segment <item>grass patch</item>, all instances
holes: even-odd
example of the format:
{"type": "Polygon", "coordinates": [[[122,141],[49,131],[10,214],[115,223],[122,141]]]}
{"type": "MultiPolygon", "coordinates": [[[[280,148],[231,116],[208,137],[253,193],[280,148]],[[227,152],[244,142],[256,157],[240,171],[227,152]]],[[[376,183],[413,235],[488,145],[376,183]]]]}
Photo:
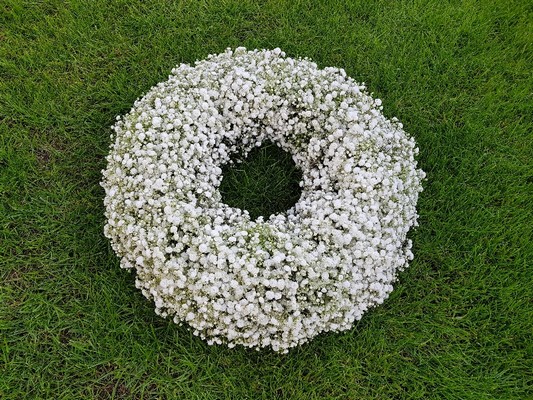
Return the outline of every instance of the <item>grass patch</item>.
{"type": "Polygon", "coordinates": [[[271,142],[267,142],[253,149],[244,160],[234,160],[234,164],[226,164],[223,169],[223,178],[219,189],[222,195],[222,201],[228,205],[248,211],[253,220],[263,215],[266,221],[270,215],[284,212],[294,205],[298,200],[301,194],[299,183],[302,177],[302,173],[297,167],[290,154],[271,142]]]}
{"type": "Polygon", "coordinates": [[[78,399],[82,398],[173,399],[524,399],[532,396],[533,258],[533,171],[531,47],[532,5],[521,0],[392,2],[272,1],[233,0],[223,1],[38,1],[4,0],[0,6],[0,317],[0,399],[78,399]],[[385,115],[398,117],[420,145],[420,166],[429,176],[419,203],[420,227],[413,233],[415,260],[401,276],[395,290],[383,306],[369,312],[352,330],[339,334],[325,334],[286,355],[209,346],[186,330],[156,316],[151,305],[134,287],[134,276],[121,269],[103,233],[103,193],[98,184],[110,142],[109,135],[115,116],[127,112],[136,98],[167,76],[172,66],[241,45],[251,48],[281,48],[291,56],[309,56],[321,66],[339,66],[384,101],[385,115]]]}

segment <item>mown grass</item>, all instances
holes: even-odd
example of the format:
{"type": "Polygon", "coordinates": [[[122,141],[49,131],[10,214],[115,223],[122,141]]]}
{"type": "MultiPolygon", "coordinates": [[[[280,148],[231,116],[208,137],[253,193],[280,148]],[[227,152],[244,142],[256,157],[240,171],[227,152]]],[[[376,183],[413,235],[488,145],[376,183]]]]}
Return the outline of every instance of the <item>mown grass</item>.
{"type": "Polygon", "coordinates": [[[219,188],[223,202],[231,206],[246,210],[249,212],[251,218],[255,220],[262,215],[266,221],[270,215],[284,212],[293,206],[298,200],[301,194],[300,182],[303,174],[292,159],[292,155],[269,141],[251,150],[246,157],[235,157],[232,163],[225,165],[222,171],[223,178],[219,188]]]}
{"type": "Polygon", "coordinates": [[[0,5],[0,397],[4,399],[160,399],[525,399],[533,396],[533,279],[533,165],[531,52],[532,4],[521,0],[471,1],[269,1],[234,0],[218,1],[36,1],[4,0],[0,5]],[[136,98],[167,76],[174,64],[192,61],[240,44],[250,48],[282,48],[291,56],[309,56],[321,66],[340,66],[384,100],[385,114],[399,117],[420,146],[420,165],[429,175],[419,203],[420,227],[412,233],[416,257],[384,305],[368,313],[352,330],[341,334],[326,334],[286,355],[208,346],[185,329],[155,316],[152,306],[134,287],[134,276],[121,269],[103,234],[103,192],[98,185],[109,143],[109,127],[117,115],[127,112],[136,98]]]}

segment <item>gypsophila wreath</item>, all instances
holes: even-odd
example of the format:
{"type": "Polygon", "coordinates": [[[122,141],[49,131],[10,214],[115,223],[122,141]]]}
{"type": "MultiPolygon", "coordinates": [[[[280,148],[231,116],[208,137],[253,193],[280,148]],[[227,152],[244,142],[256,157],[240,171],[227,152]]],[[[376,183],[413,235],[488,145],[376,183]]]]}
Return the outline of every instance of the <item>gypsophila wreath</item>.
{"type": "Polygon", "coordinates": [[[154,302],[157,314],[188,324],[195,333],[212,344],[241,345],[284,352],[322,332],[348,330],[370,307],[382,303],[392,290],[398,271],[404,269],[412,257],[410,240],[405,237],[417,219],[416,205],[424,176],[414,158],[419,150],[396,119],[388,120],[381,114],[381,101],[366,94],[364,85],[356,83],[340,68],[319,69],[311,60],[287,58],[280,49],[248,51],[239,47],[190,65],[179,65],[166,82],[154,86],[125,116],[117,118],[107,168],[103,173],[107,223],[104,230],[124,268],[136,269],[136,286],[154,302]],[[247,211],[224,205],[218,188],[222,179],[221,168],[236,154],[244,155],[267,139],[289,152],[302,172],[302,195],[296,204],[286,212],[252,220],[247,211]]]}

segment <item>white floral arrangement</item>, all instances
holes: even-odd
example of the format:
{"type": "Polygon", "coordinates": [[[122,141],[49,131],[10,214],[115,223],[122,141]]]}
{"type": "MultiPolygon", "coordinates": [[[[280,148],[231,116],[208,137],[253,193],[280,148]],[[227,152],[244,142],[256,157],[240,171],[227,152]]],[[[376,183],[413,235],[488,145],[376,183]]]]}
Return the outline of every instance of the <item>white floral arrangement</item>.
{"type": "Polygon", "coordinates": [[[367,94],[364,84],[358,84],[339,68],[319,68],[311,60],[288,58],[280,49],[248,51],[240,47],[196,62],[194,66],[183,64],[176,67],[166,82],[160,83],[137,101],[127,115],[117,118],[103,181],[107,223],[104,230],[125,269],[136,269],[136,286],[155,303],[156,314],[184,323],[210,344],[241,345],[258,349],[267,347],[283,353],[323,332],[348,330],[371,307],[383,303],[393,289],[398,272],[406,268],[413,256],[407,233],[417,222],[416,204],[425,173],[417,167],[415,141],[404,132],[398,120],[383,117],[381,102],[367,94]],[[268,139],[290,153],[302,173],[302,195],[296,204],[285,212],[251,220],[249,212],[223,204],[219,188],[223,167],[236,154],[243,156],[268,139]]]}

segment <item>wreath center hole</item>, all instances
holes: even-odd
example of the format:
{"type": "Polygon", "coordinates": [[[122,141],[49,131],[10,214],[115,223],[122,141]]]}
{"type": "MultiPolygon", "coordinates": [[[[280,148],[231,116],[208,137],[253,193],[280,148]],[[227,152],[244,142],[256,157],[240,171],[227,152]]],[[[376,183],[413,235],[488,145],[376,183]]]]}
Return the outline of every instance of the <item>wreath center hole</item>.
{"type": "Polygon", "coordinates": [[[227,164],[221,168],[223,176],[219,189],[222,196],[222,201],[229,206],[247,210],[253,220],[262,215],[266,220],[270,215],[284,212],[293,206],[300,199],[301,191],[299,184],[302,177],[302,172],[295,164],[290,154],[272,142],[265,142],[260,146],[252,149],[244,160],[232,159],[235,163],[227,164]]]}

